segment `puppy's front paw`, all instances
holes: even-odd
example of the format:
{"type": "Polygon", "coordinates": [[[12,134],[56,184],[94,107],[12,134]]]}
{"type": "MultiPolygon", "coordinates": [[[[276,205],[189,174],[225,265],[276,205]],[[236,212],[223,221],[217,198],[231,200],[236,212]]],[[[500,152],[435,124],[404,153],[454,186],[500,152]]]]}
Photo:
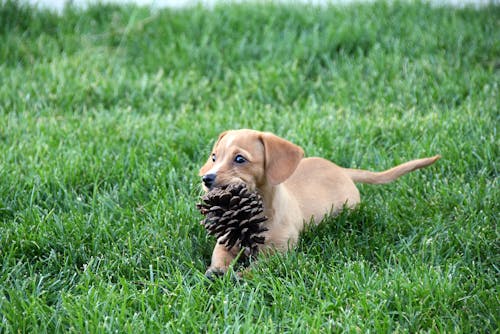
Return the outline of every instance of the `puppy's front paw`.
{"type": "Polygon", "coordinates": [[[227,269],[214,267],[210,267],[206,270],[205,275],[206,277],[211,280],[215,280],[216,278],[224,276],[227,271],[227,269]]]}

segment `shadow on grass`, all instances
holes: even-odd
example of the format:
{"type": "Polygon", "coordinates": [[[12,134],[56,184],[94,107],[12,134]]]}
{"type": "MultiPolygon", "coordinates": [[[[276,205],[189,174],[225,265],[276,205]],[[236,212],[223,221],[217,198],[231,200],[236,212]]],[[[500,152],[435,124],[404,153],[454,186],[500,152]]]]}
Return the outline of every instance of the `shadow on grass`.
{"type": "Polygon", "coordinates": [[[308,225],[302,234],[296,251],[305,253],[308,257],[315,258],[320,258],[324,263],[355,260],[365,260],[375,264],[379,262],[384,256],[381,252],[388,243],[394,243],[397,237],[387,228],[385,219],[380,219],[381,212],[376,210],[368,205],[363,203],[353,210],[346,209],[336,216],[331,216],[326,218],[318,225],[308,225]]]}

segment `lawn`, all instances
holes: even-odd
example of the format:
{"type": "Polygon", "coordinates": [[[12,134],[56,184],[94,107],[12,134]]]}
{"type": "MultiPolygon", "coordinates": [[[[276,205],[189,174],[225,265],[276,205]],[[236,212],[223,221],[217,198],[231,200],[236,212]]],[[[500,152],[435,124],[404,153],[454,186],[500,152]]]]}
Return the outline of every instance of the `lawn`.
{"type": "Polygon", "coordinates": [[[498,332],[500,301],[498,293],[500,253],[498,218],[500,207],[499,162],[500,6],[491,5],[480,9],[435,7],[420,3],[383,3],[320,7],[256,3],[176,10],[154,10],[133,6],[95,5],[83,11],[69,6],[59,15],[6,0],[0,6],[0,333],[72,332],[77,333],[193,333],[464,332],[498,332]],[[253,263],[244,280],[236,281],[229,275],[212,282],[203,276],[215,241],[204,231],[195,205],[201,193],[198,171],[218,134],[225,129],[246,127],[271,131],[303,147],[307,156],[322,156],[344,166],[381,170],[414,158],[442,154],[442,159],[432,166],[385,186],[360,185],[363,205],[304,232],[296,249],[284,254],[270,256],[253,263]]]}

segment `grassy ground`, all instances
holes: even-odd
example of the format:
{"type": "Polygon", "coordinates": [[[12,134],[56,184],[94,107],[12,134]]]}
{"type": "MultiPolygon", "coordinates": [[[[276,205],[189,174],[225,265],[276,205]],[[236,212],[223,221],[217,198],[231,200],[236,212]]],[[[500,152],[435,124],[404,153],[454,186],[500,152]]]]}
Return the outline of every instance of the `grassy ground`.
{"type": "Polygon", "coordinates": [[[382,4],[319,8],[255,4],[175,11],[98,5],[83,12],[69,8],[60,16],[35,10],[7,1],[0,9],[0,333],[85,332],[228,332],[251,333],[274,332],[498,332],[500,302],[498,293],[499,235],[499,142],[496,128],[499,122],[500,8],[492,6],[478,10],[435,8],[419,4],[382,4]],[[444,157],[435,165],[385,186],[360,186],[364,204],[354,212],[344,214],[304,233],[297,250],[256,262],[245,281],[235,282],[228,276],[212,283],[203,277],[214,242],[198,223],[201,218],[194,205],[200,193],[197,171],[206,158],[216,135],[224,129],[246,127],[272,131],[302,146],[309,156],[323,156],[345,166],[384,169],[412,158],[440,154],[444,157]]]}

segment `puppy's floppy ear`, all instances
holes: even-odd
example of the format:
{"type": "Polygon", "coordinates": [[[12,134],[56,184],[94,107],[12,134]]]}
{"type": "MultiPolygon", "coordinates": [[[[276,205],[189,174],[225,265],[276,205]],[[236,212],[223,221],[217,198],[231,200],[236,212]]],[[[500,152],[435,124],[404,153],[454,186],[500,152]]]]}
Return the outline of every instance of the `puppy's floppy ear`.
{"type": "Polygon", "coordinates": [[[210,169],[213,164],[212,157],[212,152],[215,151],[216,148],[221,139],[228,133],[228,131],[224,131],[226,132],[222,132],[219,136],[218,139],[214,145],[212,150],[209,155],[209,157],[206,163],[200,168],[199,172],[199,176],[202,176],[206,174],[210,169]]]}
{"type": "Polygon", "coordinates": [[[268,181],[273,185],[277,185],[285,181],[289,177],[290,177],[297,167],[305,152],[298,146],[271,133],[263,133],[260,138],[264,146],[265,154],[265,171],[268,181]]]}

